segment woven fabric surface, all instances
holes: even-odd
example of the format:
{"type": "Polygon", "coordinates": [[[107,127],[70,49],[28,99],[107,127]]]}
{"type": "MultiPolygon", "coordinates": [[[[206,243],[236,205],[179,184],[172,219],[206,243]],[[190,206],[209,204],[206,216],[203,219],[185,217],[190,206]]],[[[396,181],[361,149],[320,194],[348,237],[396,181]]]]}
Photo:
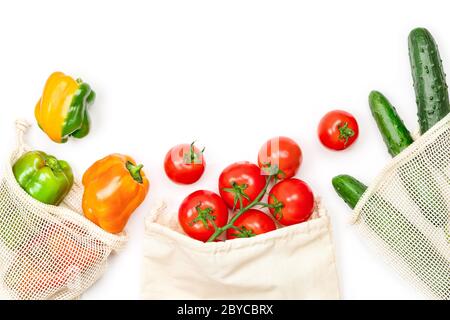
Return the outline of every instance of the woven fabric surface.
{"type": "Polygon", "coordinates": [[[236,299],[241,300],[264,299],[340,299],[340,293],[330,219],[323,205],[318,200],[315,212],[309,221],[253,237],[206,244],[188,237],[182,232],[177,221],[177,215],[166,211],[164,203],[156,207],[146,219],[146,228],[144,240],[142,299],[236,299]]]}

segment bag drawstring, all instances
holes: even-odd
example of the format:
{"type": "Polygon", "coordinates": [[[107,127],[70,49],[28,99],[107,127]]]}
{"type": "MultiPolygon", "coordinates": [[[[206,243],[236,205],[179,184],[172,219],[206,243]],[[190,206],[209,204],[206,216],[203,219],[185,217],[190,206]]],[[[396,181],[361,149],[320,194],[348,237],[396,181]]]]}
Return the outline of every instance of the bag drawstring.
{"type": "Polygon", "coordinates": [[[414,141],[418,140],[421,136],[421,133],[419,129],[415,130],[412,134],[412,137],[414,141]]]}
{"type": "Polygon", "coordinates": [[[155,222],[158,221],[159,217],[164,213],[167,208],[167,204],[163,201],[159,201],[150,211],[145,220],[146,224],[150,224],[155,222]]]}
{"type": "Polygon", "coordinates": [[[326,216],[328,213],[326,207],[323,205],[321,197],[315,197],[315,214],[319,217],[326,216]]]}
{"type": "Polygon", "coordinates": [[[26,145],[24,140],[24,136],[26,132],[27,132],[31,125],[28,121],[22,119],[18,119],[15,123],[16,128],[17,142],[17,148],[21,154],[23,152],[26,150],[26,145]]]}

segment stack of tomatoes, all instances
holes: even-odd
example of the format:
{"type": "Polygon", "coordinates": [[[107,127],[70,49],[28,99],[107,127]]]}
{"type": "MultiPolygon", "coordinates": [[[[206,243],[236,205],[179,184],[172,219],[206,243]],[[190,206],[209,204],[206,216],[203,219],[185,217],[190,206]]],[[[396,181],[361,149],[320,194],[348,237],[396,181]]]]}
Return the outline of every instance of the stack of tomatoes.
{"type": "MultiPolygon", "coordinates": [[[[294,178],[302,162],[302,151],[298,144],[290,138],[284,137],[276,137],[266,142],[259,151],[257,164],[245,161],[233,163],[224,169],[220,175],[218,183],[219,194],[205,190],[198,190],[187,196],[180,205],[178,215],[180,224],[186,234],[195,239],[205,242],[220,241],[225,239],[230,239],[251,237],[278,229],[277,225],[286,226],[302,223],[310,218],[314,210],[314,196],[312,190],[304,181],[294,178]]],[[[167,154],[165,161],[165,170],[169,178],[176,183],[189,184],[198,180],[204,172],[205,166],[203,151],[193,145],[182,144],[172,148],[167,154]]]]}

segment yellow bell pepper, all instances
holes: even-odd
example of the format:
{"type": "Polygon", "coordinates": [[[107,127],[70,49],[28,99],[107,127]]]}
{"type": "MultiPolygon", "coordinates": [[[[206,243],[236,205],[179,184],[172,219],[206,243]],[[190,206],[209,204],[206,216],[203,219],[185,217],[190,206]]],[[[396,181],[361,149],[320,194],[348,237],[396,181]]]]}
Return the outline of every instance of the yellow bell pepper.
{"type": "Polygon", "coordinates": [[[95,93],[88,84],[84,83],[79,79],[75,80],[61,72],[54,72],[48,79],[44,88],[43,93],[35,108],[35,116],[39,126],[54,142],[63,143],[71,136],[78,138],[82,138],[88,134],[90,125],[87,107],[95,101],[95,93]]]}

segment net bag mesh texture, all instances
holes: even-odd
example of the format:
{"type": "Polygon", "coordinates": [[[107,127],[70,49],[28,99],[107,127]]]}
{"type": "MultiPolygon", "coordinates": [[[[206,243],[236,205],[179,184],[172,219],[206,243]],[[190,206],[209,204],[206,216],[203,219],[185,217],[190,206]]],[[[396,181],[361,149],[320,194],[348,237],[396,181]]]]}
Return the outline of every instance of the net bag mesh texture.
{"type": "Polygon", "coordinates": [[[389,264],[411,283],[425,294],[428,298],[449,300],[450,296],[450,228],[449,224],[450,208],[450,115],[448,115],[391,161],[365,193],[356,207],[351,222],[367,241],[368,245],[387,260],[389,264]]]}
{"type": "Polygon", "coordinates": [[[106,270],[108,256],[114,251],[120,250],[128,240],[125,234],[115,235],[108,233],[84,217],[81,208],[82,188],[76,180],[73,188],[60,206],[53,206],[44,204],[30,197],[17,183],[12,170],[12,166],[19,157],[30,149],[24,144],[23,137],[29,126],[25,121],[17,121],[18,147],[12,154],[9,163],[6,165],[0,181],[0,297],[8,299],[25,299],[30,300],[53,299],[76,299],[95,282],[106,270]]]}

